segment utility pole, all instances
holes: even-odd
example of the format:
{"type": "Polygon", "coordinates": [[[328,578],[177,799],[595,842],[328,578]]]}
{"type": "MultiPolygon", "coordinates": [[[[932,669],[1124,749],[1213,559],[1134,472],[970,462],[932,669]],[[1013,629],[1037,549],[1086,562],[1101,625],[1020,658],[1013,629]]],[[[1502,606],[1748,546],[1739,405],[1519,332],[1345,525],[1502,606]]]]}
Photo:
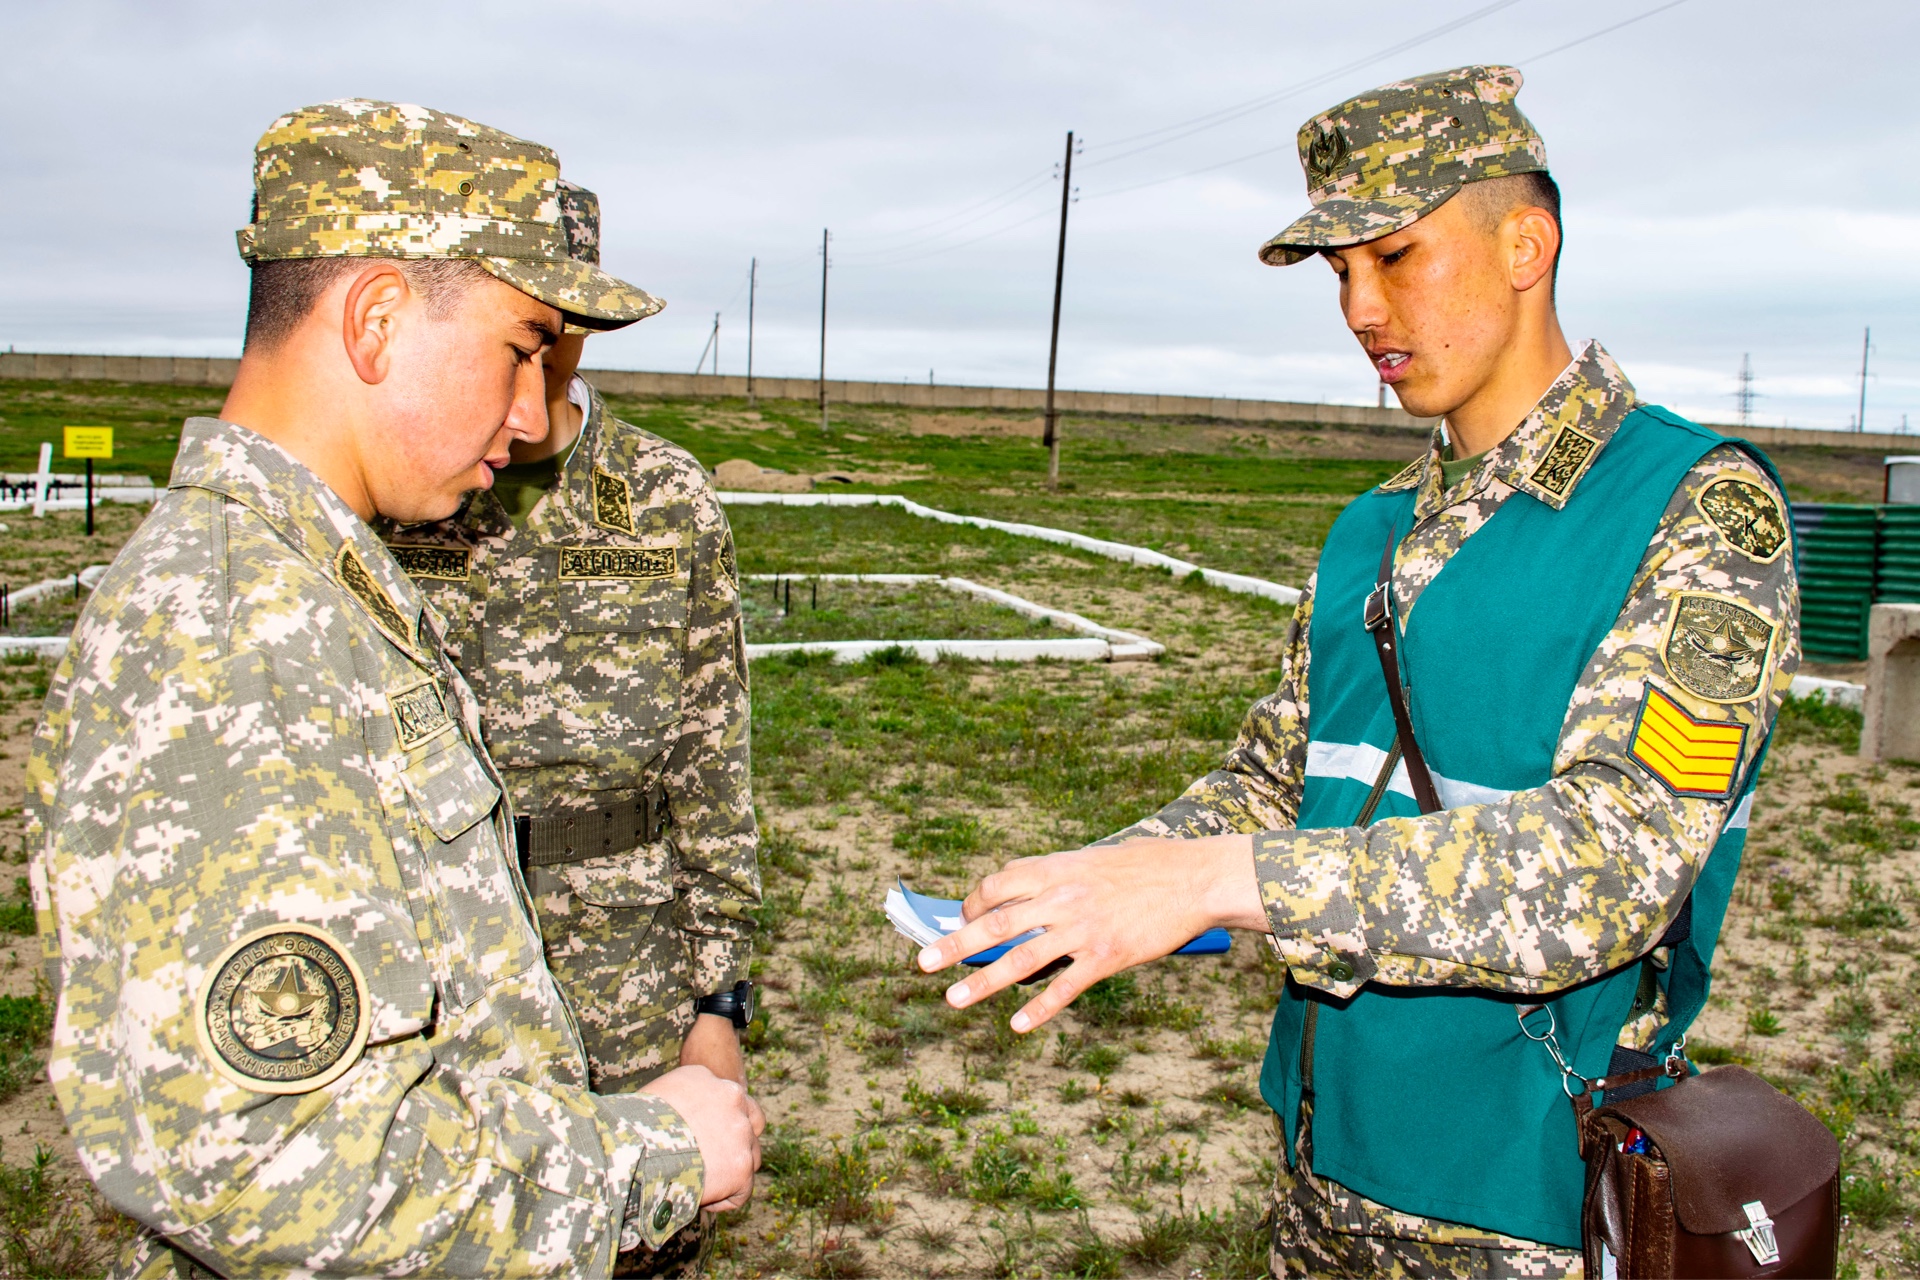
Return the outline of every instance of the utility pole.
{"type": "Polygon", "coordinates": [[[1753,403],[1756,394],[1753,388],[1753,376],[1751,370],[1749,353],[1743,353],[1742,362],[1738,378],[1738,388],[1735,394],[1740,425],[1744,428],[1751,425],[1751,415],[1753,403]]]}
{"type": "Polygon", "coordinates": [[[1871,331],[1869,326],[1864,330],[1858,408],[1855,430],[1864,433],[1864,409],[1866,397],[1871,331]]]}
{"type": "Polygon", "coordinates": [[[753,358],[755,295],[757,276],[757,257],[750,259],[749,300],[749,319],[746,373],[746,389],[749,410],[755,407],[755,398],[753,384],[753,358]]]}
{"type": "Polygon", "coordinates": [[[1067,132],[1062,178],[1062,193],[1055,287],[1053,302],[1048,376],[1043,439],[1048,451],[1048,488],[1057,490],[1059,474],[1059,443],[1055,405],[1055,390],[1059,329],[1069,206],[1071,198],[1071,164],[1074,148],[1074,136],[1071,130],[1067,132]]]}
{"type": "Polygon", "coordinates": [[[822,249],[821,323],[820,334],[819,376],[818,387],[822,434],[829,433],[828,399],[825,372],[825,362],[827,327],[828,277],[830,235],[828,230],[823,228],[822,249]]]}
{"type": "Polygon", "coordinates": [[[720,313],[716,311],[713,325],[707,341],[704,345],[694,373],[697,377],[705,366],[708,353],[710,349],[714,358],[714,375],[718,375],[718,344],[719,322],[720,313]]]}

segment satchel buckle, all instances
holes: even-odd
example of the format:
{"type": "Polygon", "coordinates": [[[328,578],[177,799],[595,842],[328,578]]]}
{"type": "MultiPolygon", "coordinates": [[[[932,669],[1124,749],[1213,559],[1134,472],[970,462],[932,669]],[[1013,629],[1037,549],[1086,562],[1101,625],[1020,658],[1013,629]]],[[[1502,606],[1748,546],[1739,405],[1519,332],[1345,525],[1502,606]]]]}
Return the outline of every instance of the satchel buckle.
{"type": "Polygon", "coordinates": [[[1389,598],[1390,583],[1382,582],[1367,595],[1364,606],[1364,621],[1366,630],[1371,633],[1379,631],[1387,625],[1391,613],[1389,598]]]}
{"type": "Polygon", "coordinates": [[[1758,1265],[1764,1266],[1779,1262],[1781,1256],[1778,1248],[1773,1221],[1768,1215],[1763,1202],[1757,1200],[1742,1205],[1750,1224],[1748,1228],[1740,1230],[1735,1233],[1749,1249],[1758,1265]]]}

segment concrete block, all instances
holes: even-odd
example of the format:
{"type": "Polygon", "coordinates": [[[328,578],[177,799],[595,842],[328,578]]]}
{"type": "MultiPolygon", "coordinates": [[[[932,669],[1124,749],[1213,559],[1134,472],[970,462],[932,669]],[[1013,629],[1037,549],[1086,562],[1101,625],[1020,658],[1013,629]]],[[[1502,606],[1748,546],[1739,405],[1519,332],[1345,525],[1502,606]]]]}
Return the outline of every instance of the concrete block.
{"type": "Polygon", "coordinates": [[[1866,760],[1920,760],[1920,604],[1878,604],[1871,607],[1868,639],[1869,661],[1863,707],[1864,717],[1860,754],[1866,760]]]}

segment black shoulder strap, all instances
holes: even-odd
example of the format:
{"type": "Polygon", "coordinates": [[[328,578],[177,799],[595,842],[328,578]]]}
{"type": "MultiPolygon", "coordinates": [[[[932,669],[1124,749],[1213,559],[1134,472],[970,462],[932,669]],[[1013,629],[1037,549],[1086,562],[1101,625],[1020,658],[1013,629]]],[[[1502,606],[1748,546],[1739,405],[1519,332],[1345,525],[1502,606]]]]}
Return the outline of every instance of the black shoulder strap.
{"type": "Polygon", "coordinates": [[[1437,812],[1443,808],[1421,751],[1415,739],[1399,671],[1396,629],[1392,620],[1391,583],[1394,554],[1398,540],[1391,529],[1374,589],[1366,598],[1364,619],[1366,628],[1374,638],[1396,726],[1397,744],[1406,763],[1414,796],[1422,814],[1437,812]]]}

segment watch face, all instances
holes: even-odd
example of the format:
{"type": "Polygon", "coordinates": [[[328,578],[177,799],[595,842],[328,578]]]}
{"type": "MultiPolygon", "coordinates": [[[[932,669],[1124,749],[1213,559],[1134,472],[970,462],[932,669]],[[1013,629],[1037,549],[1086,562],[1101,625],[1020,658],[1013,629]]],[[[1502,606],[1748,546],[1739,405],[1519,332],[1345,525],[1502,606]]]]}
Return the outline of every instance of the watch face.
{"type": "Polygon", "coordinates": [[[735,991],[738,998],[740,1012],[738,1025],[743,1028],[752,1022],[757,1002],[757,986],[749,981],[743,981],[736,986],[735,991]]]}

